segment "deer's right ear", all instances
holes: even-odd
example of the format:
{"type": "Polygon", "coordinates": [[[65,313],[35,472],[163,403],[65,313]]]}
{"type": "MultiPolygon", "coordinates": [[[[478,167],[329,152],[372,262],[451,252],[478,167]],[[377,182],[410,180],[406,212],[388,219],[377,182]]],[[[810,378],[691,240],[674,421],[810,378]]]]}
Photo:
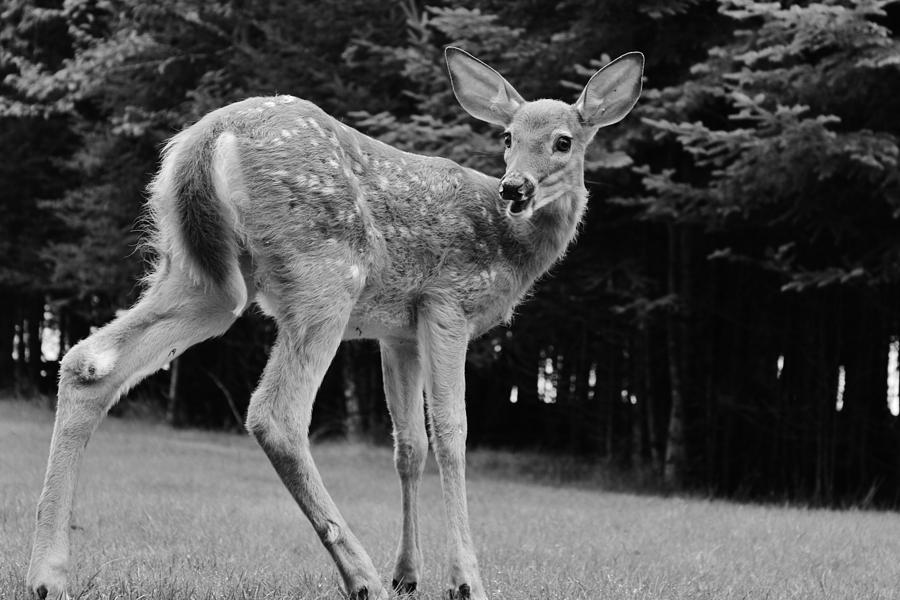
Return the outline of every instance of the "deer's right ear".
{"type": "Polygon", "coordinates": [[[445,56],[448,65],[453,91],[461,106],[471,115],[477,119],[504,127],[509,124],[514,113],[525,101],[518,93],[498,72],[470,54],[456,47],[446,47],[445,56]]]}

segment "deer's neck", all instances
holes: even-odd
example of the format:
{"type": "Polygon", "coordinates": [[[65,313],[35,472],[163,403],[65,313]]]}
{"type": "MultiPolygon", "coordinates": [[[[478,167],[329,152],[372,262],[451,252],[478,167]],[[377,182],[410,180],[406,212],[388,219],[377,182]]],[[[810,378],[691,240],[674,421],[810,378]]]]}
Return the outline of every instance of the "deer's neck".
{"type": "Polygon", "coordinates": [[[578,191],[570,191],[538,210],[527,220],[507,219],[504,224],[509,228],[510,234],[520,245],[523,257],[527,260],[527,269],[523,272],[529,279],[529,284],[546,272],[563,256],[566,250],[575,237],[586,206],[587,193],[582,184],[577,187],[578,191]]]}
{"type": "Polygon", "coordinates": [[[480,203],[500,208],[494,222],[493,231],[499,244],[497,250],[498,260],[509,266],[517,281],[513,291],[515,303],[524,295],[536,280],[545,273],[561,258],[576,235],[586,207],[587,196],[582,177],[572,186],[572,190],[537,210],[529,219],[518,219],[505,214],[505,203],[498,199],[499,180],[476,171],[469,171],[473,185],[477,190],[480,203]]]}

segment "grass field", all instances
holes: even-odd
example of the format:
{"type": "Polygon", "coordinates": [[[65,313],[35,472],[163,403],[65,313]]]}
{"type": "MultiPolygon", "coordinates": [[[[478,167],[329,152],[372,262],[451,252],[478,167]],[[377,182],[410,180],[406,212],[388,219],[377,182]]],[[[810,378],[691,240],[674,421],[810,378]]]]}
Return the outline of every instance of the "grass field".
{"type": "MultiPolygon", "coordinates": [[[[470,471],[470,510],[485,583],[492,599],[735,599],[900,598],[900,515],[894,513],[822,511],[647,496],[516,481],[506,469],[498,469],[489,455],[476,453],[470,471]]],[[[337,573],[312,530],[253,441],[245,436],[178,430],[134,421],[107,419],[91,442],[81,476],[72,533],[73,558],[70,592],[74,598],[177,599],[197,598],[310,599],[340,597],[337,573]]],[[[23,598],[34,507],[42,479],[52,425],[52,414],[18,402],[0,402],[0,599],[23,598]]],[[[313,449],[328,487],[385,578],[389,581],[399,520],[399,492],[388,449],[346,444],[318,444],[313,449]]],[[[426,568],[419,599],[439,598],[444,587],[440,486],[432,463],[423,482],[422,530],[426,568]]]]}

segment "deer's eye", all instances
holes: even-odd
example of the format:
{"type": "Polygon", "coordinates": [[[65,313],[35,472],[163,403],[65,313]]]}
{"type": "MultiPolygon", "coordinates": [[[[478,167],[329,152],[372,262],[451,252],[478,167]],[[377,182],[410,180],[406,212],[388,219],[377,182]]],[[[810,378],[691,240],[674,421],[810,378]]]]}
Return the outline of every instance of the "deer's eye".
{"type": "Polygon", "coordinates": [[[571,148],[572,138],[565,136],[560,136],[556,141],[554,145],[554,150],[560,152],[568,152],[571,148]]]}
{"type": "Polygon", "coordinates": [[[511,146],[511,134],[508,132],[504,132],[503,135],[503,142],[506,148],[510,148],[511,146]]]}

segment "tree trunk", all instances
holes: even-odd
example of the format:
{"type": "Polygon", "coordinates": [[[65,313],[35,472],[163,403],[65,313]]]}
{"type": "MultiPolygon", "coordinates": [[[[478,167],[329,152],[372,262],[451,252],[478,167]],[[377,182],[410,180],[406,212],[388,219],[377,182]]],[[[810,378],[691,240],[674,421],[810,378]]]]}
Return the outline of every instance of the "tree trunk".
{"type": "Polygon", "coordinates": [[[178,385],[181,359],[180,357],[171,361],[169,370],[170,374],[166,412],[166,422],[170,425],[177,426],[180,422],[180,399],[178,391],[178,385]]]}
{"type": "Polygon", "coordinates": [[[640,393],[638,400],[643,418],[643,426],[646,438],[647,454],[650,460],[650,465],[655,478],[662,474],[662,461],[660,457],[657,432],[656,406],[652,392],[652,376],[650,360],[650,353],[651,335],[649,327],[645,327],[638,332],[639,342],[637,350],[639,365],[637,375],[637,379],[640,384],[640,393]]]}
{"type": "MultiPolygon", "coordinates": [[[[667,348],[671,395],[671,403],[663,478],[666,485],[673,488],[681,488],[684,484],[684,474],[686,458],[684,427],[684,408],[683,381],[679,351],[679,326],[680,310],[670,312],[668,317],[667,348]]],[[[677,230],[671,224],[668,229],[669,237],[668,278],[669,294],[676,294],[678,289],[678,271],[680,255],[678,244],[677,230]]]]}
{"type": "Polygon", "coordinates": [[[44,312],[44,305],[43,300],[38,294],[30,298],[28,306],[26,323],[28,358],[27,372],[31,388],[35,390],[39,389],[43,365],[42,354],[42,328],[44,312]]]}
{"type": "Polygon", "coordinates": [[[363,432],[361,407],[356,378],[356,349],[352,343],[345,343],[342,348],[340,356],[341,362],[345,420],[344,429],[346,437],[351,440],[359,440],[363,432]]]}
{"type": "Polygon", "coordinates": [[[15,364],[13,360],[15,329],[15,302],[13,293],[9,289],[0,290],[0,389],[7,388],[13,385],[15,364]]]}
{"type": "Polygon", "coordinates": [[[684,412],[681,379],[677,362],[677,350],[670,326],[670,334],[667,340],[669,352],[669,366],[671,386],[671,402],[664,471],[664,483],[668,486],[676,488],[682,487],[684,480],[684,467],[686,458],[684,434],[684,412]]]}
{"type": "Polygon", "coordinates": [[[27,328],[26,311],[26,306],[27,300],[20,297],[16,312],[15,330],[16,334],[15,353],[16,353],[14,370],[15,384],[15,394],[19,397],[26,397],[30,396],[31,392],[29,385],[27,358],[27,351],[26,332],[27,328]]]}

